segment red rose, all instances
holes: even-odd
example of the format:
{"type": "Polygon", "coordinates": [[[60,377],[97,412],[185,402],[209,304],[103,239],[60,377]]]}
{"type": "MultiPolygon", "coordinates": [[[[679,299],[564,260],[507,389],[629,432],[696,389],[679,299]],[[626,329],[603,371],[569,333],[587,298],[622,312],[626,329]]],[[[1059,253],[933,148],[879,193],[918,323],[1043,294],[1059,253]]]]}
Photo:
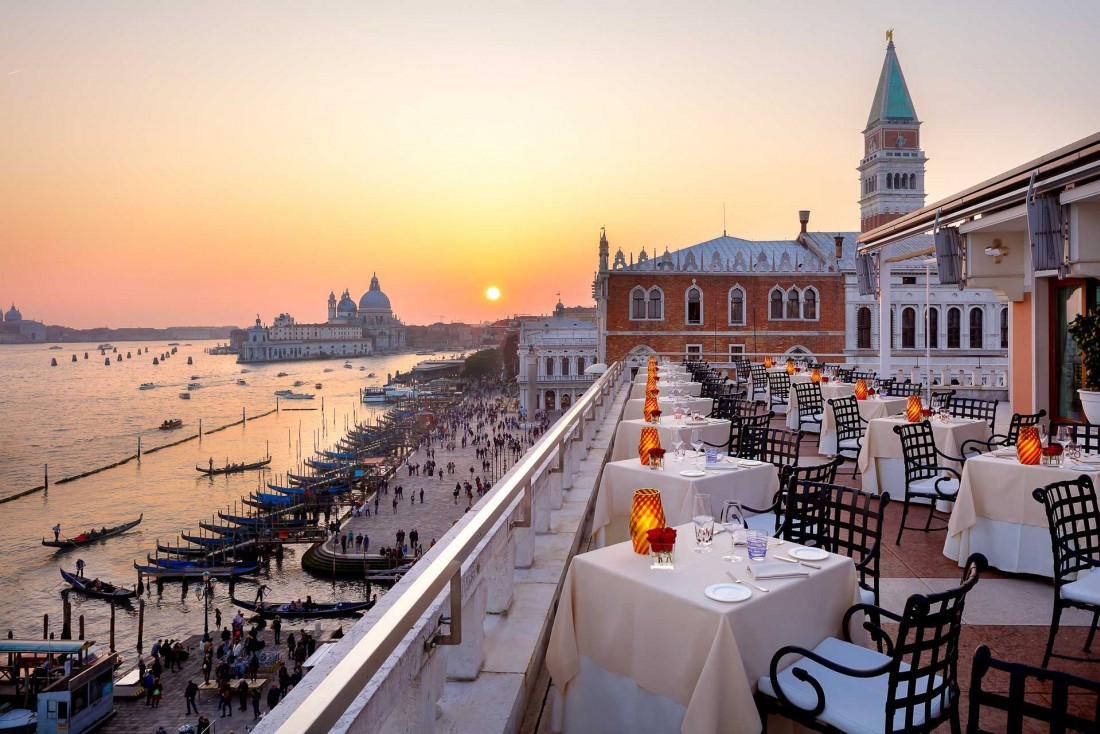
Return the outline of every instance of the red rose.
{"type": "Polygon", "coordinates": [[[867,394],[868,396],[872,396],[876,394],[875,390],[873,389],[868,389],[867,394]]]}
{"type": "Polygon", "coordinates": [[[1042,451],[1043,454],[1049,456],[1057,456],[1062,455],[1063,451],[1063,446],[1059,444],[1053,444],[1043,448],[1042,451]]]}
{"type": "Polygon", "coordinates": [[[668,544],[675,544],[677,531],[673,528],[667,527],[662,529],[661,528],[660,542],[668,544]]]}
{"type": "Polygon", "coordinates": [[[647,541],[652,545],[661,542],[661,535],[664,528],[654,528],[647,531],[647,541]]]}
{"type": "Polygon", "coordinates": [[[658,418],[663,414],[660,410],[656,410],[651,412],[651,415],[658,418]]]}

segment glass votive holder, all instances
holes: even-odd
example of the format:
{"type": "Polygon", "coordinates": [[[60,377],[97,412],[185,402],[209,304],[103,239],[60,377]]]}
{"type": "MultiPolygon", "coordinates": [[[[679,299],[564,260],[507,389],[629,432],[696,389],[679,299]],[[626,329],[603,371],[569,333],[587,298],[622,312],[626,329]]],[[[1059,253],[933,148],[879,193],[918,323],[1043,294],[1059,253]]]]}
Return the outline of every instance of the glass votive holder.
{"type": "Polygon", "coordinates": [[[656,570],[674,570],[674,550],[675,544],[650,544],[650,551],[651,563],[650,568],[656,570]]]}
{"type": "Polygon", "coordinates": [[[764,531],[757,529],[748,529],[746,536],[746,543],[748,556],[750,561],[761,561],[765,559],[767,553],[768,543],[768,536],[764,531]]]}

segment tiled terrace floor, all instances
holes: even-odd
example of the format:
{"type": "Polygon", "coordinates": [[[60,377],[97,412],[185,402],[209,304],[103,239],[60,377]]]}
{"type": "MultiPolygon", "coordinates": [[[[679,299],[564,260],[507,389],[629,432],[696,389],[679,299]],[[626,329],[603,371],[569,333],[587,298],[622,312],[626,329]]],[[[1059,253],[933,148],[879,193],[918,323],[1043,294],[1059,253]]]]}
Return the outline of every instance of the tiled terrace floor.
{"type": "MultiPolygon", "coordinates": [[[[1003,573],[990,568],[967,598],[960,649],[961,715],[965,732],[969,702],[970,671],[974,651],[981,644],[987,645],[995,658],[1037,666],[1041,664],[1049,628],[1053,599],[1053,584],[1049,579],[1003,573]]],[[[942,554],[946,531],[928,533],[906,530],[900,546],[894,543],[901,515],[901,503],[897,502],[887,506],[881,557],[881,606],[900,612],[908,596],[914,593],[928,593],[958,585],[962,568],[942,554]]],[[[1084,657],[1083,647],[1091,617],[1074,609],[1064,614],[1054,652],[1084,657]]],[[[549,734],[549,707],[543,705],[541,687],[530,703],[523,731],[549,734]]],[[[1074,662],[1053,658],[1051,668],[1094,679],[1100,678],[1100,664],[1074,662]]],[[[802,442],[800,464],[812,464],[826,460],[817,453],[816,435],[810,434],[802,442]]],[[[840,467],[837,484],[861,488],[861,477],[852,478],[854,462],[848,460],[840,467]]],[[[1005,727],[994,711],[984,710],[981,725],[988,731],[1004,731],[1005,727]]],[[[1035,683],[1026,694],[1028,699],[1049,704],[1049,685],[1035,683]]],[[[987,690],[1008,691],[1007,677],[989,674],[985,684],[987,690]]],[[[1070,701],[1070,707],[1091,710],[1097,705],[1094,696],[1070,701]]],[[[923,522],[923,510],[918,508],[910,512],[910,523],[923,522]]],[[[1094,644],[1091,657],[1100,662],[1100,642],[1099,638],[1094,644]]],[[[772,421],[772,427],[785,428],[782,415],[772,421]]],[[[946,724],[936,731],[951,731],[946,724]]],[[[1044,727],[1024,731],[1048,731],[1044,727]]]]}

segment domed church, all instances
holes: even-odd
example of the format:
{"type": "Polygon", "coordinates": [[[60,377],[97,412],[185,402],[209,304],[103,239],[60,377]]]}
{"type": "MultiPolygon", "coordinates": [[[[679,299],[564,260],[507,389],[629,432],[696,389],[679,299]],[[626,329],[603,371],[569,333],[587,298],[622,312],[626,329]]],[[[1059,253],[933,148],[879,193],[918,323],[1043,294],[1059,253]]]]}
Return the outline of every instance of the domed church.
{"type": "Polygon", "coordinates": [[[377,275],[373,274],[368,291],[362,295],[357,305],[346,288],[338,302],[335,293],[331,292],[328,301],[328,323],[358,325],[363,328],[364,334],[373,338],[376,352],[403,347],[405,343],[405,327],[393,314],[389,297],[381,290],[377,275]]]}

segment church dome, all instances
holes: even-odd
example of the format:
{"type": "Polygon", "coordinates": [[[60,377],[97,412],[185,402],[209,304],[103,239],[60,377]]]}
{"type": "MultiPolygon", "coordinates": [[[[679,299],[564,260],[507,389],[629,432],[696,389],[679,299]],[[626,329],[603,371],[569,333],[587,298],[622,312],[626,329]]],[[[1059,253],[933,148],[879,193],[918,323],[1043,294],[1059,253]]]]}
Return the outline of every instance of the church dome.
{"type": "Polygon", "coordinates": [[[390,300],[380,289],[378,278],[375,273],[371,280],[369,290],[362,297],[359,302],[359,307],[361,310],[370,309],[378,309],[391,310],[390,300]]]}
{"type": "MultiPolygon", "coordinates": [[[[4,320],[8,322],[16,322],[22,320],[22,316],[20,311],[18,311],[15,307],[13,303],[11,307],[6,314],[4,320]]],[[[388,307],[388,300],[387,305],[388,307]]]]}
{"type": "Polygon", "coordinates": [[[337,312],[341,314],[355,314],[357,309],[354,301],[350,298],[350,294],[345,290],[337,307],[337,312]]]}

